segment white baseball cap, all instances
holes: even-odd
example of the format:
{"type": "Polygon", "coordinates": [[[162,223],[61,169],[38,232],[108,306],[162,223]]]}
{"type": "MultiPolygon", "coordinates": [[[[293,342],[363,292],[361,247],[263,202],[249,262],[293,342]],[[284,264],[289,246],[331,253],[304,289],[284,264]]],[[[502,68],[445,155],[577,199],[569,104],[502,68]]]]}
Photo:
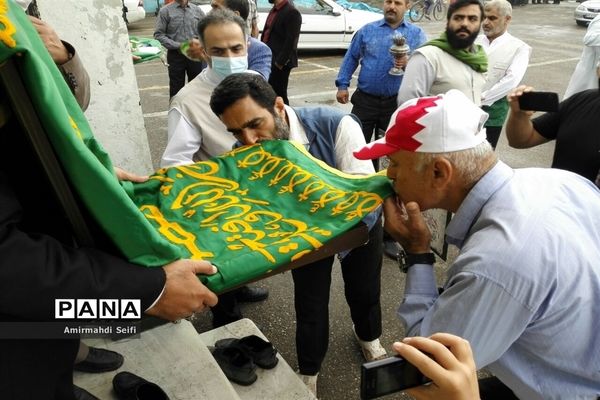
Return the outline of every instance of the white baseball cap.
{"type": "Polygon", "coordinates": [[[405,102],[396,110],[392,116],[384,137],[368,144],[359,150],[353,152],[355,157],[362,160],[378,158],[402,150],[414,152],[437,153],[452,152],[472,148],[487,140],[484,125],[489,116],[457,89],[453,89],[444,94],[430,97],[416,98],[405,102]]]}

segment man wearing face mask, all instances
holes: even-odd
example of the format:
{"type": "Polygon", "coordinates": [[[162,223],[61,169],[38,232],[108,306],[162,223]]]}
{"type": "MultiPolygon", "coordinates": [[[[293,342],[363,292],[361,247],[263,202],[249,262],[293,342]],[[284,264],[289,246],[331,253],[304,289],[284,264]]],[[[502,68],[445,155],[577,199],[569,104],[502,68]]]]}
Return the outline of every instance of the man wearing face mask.
{"type": "MultiPolygon", "coordinates": [[[[263,76],[248,68],[246,31],[246,24],[242,18],[229,9],[214,9],[199,24],[199,38],[203,53],[202,57],[207,60],[208,66],[193,80],[189,83],[172,99],[168,116],[168,142],[161,160],[161,167],[187,164],[212,158],[231,150],[235,142],[234,138],[227,133],[227,127],[211,112],[209,101],[214,88],[228,75],[239,72],[245,72],[263,76]]],[[[269,292],[264,288],[245,286],[239,289],[219,297],[219,305],[213,309],[213,327],[217,327],[243,318],[237,302],[253,302],[265,300],[269,292]]]]}
{"type": "Polygon", "coordinates": [[[227,130],[223,123],[210,111],[209,102],[213,89],[228,75],[238,72],[255,72],[248,70],[247,57],[247,44],[245,34],[245,22],[231,10],[212,10],[199,24],[199,38],[203,48],[204,56],[208,63],[208,67],[174,97],[168,115],[168,142],[161,161],[161,167],[186,164],[209,159],[231,150],[235,142],[234,138],[226,134],[227,130]]]}
{"type": "Polygon", "coordinates": [[[430,41],[415,51],[408,62],[403,80],[398,93],[397,101],[398,105],[414,98],[444,93],[451,89],[457,89],[464,93],[474,104],[480,105],[482,88],[485,82],[484,74],[487,70],[487,57],[482,47],[474,44],[480,29],[484,12],[483,6],[479,0],[457,0],[448,7],[446,31],[438,38],[430,41]]]}

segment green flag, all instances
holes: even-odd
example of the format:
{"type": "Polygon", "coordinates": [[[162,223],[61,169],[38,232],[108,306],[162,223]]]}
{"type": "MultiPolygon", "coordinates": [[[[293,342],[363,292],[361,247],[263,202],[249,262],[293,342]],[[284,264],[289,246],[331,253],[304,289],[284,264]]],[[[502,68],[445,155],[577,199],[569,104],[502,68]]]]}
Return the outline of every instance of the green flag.
{"type": "Polygon", "coordinates": [[[268,141],[260,145],[243,147],[207,162],[160,170],[144,184],[119,183],[114,174],[110,158],[93,136],[89,124],[33,27],[21,9],[13,1],[0,0],[0,62],[14,58],[39,118],[70,181],[87,209],[125,257],[132,262],[148,267],[158,267],[180,258],[207,259],[218,267],[219,273],[203,279],[210,289],[219,292],[269,272],[321,246],[332,238],[346,231],[379,206],[384,198],[392,193],[388,179],[381,174],[363,177],[344,174],[311,157],[302,146],[285,141],[268,141]]]}
{"type": "MultiPolygon", "coordinates": [[[[44,128],[70,182],[74,186],[85,206],[127,259],[135,263],[158,267],[182,257],[180,248],[163,239],[160,235],[139,211],[115,176],[110,158],[93,136],[89,124],[60,72],[54,63],[36,31],[23,11],[14,1],[0,0],[0,62],[13,58],[41,123],[44,128]]],[[[130,183],[123,183],[124,187],[131,187],[130,183]]]]}
{"type": "Polygon", "coordinates": [[[208,286],[219,291],[239,284],[268,272],[322,246],[327,241],[351,228],[380,206],[384,198],[392,193],[388,178],[382,175],[361,176],[345,174],[312,157],[301,144],[273,139],[258,145],[242,147],[206,162],[160,170],[148,182],[135,185],[134,202],[165,239],[184,248],[186,257],[209,260],[219,268],[219,273],[206,278],[208,286]]]}

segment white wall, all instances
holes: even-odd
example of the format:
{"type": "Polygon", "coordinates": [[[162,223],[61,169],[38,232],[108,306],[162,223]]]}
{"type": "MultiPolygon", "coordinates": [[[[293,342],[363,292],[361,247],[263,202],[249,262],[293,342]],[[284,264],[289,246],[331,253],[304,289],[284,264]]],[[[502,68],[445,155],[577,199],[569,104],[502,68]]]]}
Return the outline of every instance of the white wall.
{"type": "Polygon", "coordinates": [[[121,15],[121,0],[37,0],[42,19],[49,22],[62,39],[70,43],[75,47],[85,66],[91,80],[91,102],[86,114],[96,137],[111,156],[114,164],[130,171],[145,175],[153,170],[134,69],[129,48],[127,29],[121,15]]]}

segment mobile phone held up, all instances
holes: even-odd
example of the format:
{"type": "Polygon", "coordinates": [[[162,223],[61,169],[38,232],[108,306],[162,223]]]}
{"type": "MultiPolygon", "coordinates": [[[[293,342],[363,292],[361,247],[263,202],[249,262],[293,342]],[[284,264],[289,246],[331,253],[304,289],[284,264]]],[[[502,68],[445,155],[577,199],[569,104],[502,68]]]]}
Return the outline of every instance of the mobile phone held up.
{"type": "Polygon", "coordinates": [[[551,92],[524,92],[518,99],[520,109],[524,111],[541,111],[554,112],[558,111],[559,105],[559,101],[557,93],[551,92]]]}
{"type": "Polygon", "coordinates": [[[431,381],[430,379],[426,377],[415,367],[401,357],[395,356],[384,359],[365,363],[361,367],[361,399],[365,400],[372,399],[392,393],[404,390],[413,387],[422,385],[431,381]]]}

